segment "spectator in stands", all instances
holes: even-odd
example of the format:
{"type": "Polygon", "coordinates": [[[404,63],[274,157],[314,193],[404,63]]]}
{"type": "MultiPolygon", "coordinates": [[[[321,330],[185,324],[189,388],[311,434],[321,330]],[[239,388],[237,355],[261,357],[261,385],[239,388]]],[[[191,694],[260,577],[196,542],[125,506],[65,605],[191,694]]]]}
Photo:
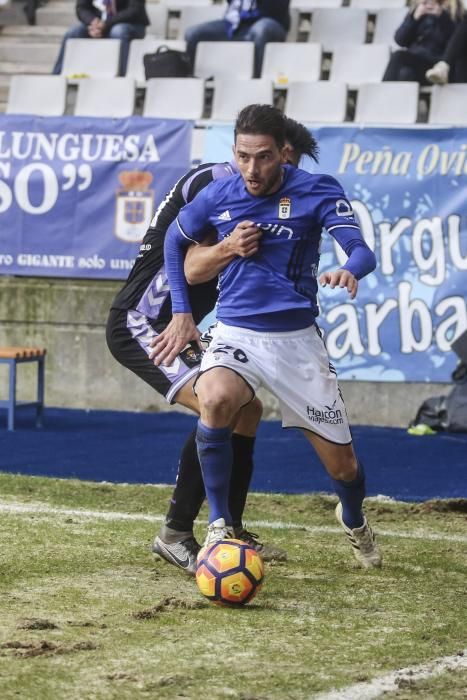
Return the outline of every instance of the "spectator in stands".
{"type": "Polygon", "coordinates": [[[383,81],[416,81],[422,84],[428,84],[424,73],[440,60],[457,23],[460,19],[462,14],[462,6],[459,0],[415,0],[414,5],[395,34],[395,41],[405,50],[395,51],[392,55],[383,77],[383,81]]]}
{"type": "Polygon", "coordinates": [[[464,14],[462,21],[458,24],[447,45],[441,61],[437,62],[433,67],[426,72],[426,77],[429,82],[442,85],[448,82],[463,83],[467,83],[467,15],[464,14]]]}
{"type": "MultiPolygon", "coordinates": [[[[194,68],[196,47],[199,41],[253,41],[255,46],[254,77],[260,77],[265,44],[269,42],[284,42],[290,25],[289,0],[227,0],[228,4],[223,19],[211,21],[196,25],[187,29],[185,35],[187,46],[187,52],[194,68]]],[[[212,61],[216,60],[215,54],[212,61]]]]}
{"type": "Polygon", "coordinates": [[[66,42],[69,38],[111,38],[121,40],[121,45],[119,69],[119,75],[125,75],[129,50],[129,44],[132,39],[144,38],[149,21],[145,8],[145,0],[101,0],[95,3],[91,0],[76,0],[76,14],[81,23],[70,28],[64,36],[58,57],[52,72],[56,74],[61,74],[66,42]]]}

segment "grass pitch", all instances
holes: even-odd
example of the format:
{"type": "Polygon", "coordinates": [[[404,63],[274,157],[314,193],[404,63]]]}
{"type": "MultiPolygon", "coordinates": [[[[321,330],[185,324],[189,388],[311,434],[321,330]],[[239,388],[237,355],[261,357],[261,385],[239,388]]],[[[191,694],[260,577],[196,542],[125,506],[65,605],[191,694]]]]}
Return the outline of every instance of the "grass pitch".
{"type": "MultiPolygon", "coordinates": [[[[289,562],[266,564],[265,586],[251,604],[240,610],[216,607],[201,597],[194,580],[151,554],[150,545],[165,512],[172,488],[101,484],[0,474],[0,515],[2,538],[0,553],[0,697],[4,700],[172,699],[297,700],[312,698],[393,672],[401,668],[460,653],[467,649],[467,501],[446,501],[409,504],[369,500],[365,506],[368,517],[378,534],[385,567],[367,572],[354,567],[350,547],[334,520],[334,497],[315,495],[293,496],[250,494],[246,522],[263,540],[274,541],[289,552],[289,562]]],[[[466,697],[467,667],[416,681],[405,678],[384,699],[457,700],[466,697]]],[[[205,526],[200,521],[196,533],[202,540],[205,526]]]]}

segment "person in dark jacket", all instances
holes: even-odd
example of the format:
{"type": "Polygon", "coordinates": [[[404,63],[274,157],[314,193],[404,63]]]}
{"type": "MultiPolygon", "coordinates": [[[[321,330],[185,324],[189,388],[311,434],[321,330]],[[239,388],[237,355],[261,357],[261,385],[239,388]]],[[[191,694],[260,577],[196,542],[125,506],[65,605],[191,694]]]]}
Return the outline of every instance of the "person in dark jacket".
{"type": "Polygon", "coordinates": [[[223,19],[207,22],[190,27],[186,30],[185,37],[187,44],[187,52],[194,68],[196,47],[199,41],[253,41],[255,46],[254,77],[260,77],[265,44],[269,42],[284,42],[290,25],[289,0],[227,0],[227,6],[223,19]]]}
{"type": "Polygon", "coordinates": [[[433,67],[426,72],[426,78],[431,83],[443,85],[449,82],[460,83],[467,83],[467,16],[465,13],[462,20],[457,26],[447,45],[441,61],[437,62],[433,67]]]}
{"type": "Polygon", "coordinates": [[[426,71],[441,59],[446,46],[455,29],[457,17],[455,8],[441,0],[418,0],[395,33],[395,42],[405,50],[395,51],[392,55],[383,77],[383,81],[416,81],[424,85],[428,84],[425,75],[426,71]]]}
{"type": "Polygon", "coordinates": [[[119,70],[119,75],[125,75],[129,50],[129,44],[132,39],[143,38],[149,21],[145,8],[145,0],[102,0],[94,5],[93,0],[76,0],[76,13],[80,23],[70,28],[65,34],[52,74],[61,74],[66,42],[69,38],[108,38],[119,39],[121,43],[119,70]]]}

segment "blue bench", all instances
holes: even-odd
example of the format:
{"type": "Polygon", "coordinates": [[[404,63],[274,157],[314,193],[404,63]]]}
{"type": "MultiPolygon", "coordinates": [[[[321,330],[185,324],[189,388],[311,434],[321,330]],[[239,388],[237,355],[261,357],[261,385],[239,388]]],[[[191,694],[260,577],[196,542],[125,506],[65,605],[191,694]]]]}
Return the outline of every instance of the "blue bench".
{"type": "Polygon", "coordinates": [[[36,427],[42,427],[42,420],[44,404],[45,357],[46,349],[41,348],[18,347],[0,347],[0,363],[9,365],[9,391],[7,400],[0,400],[0,408],[7,408],[8,414],[8,430],[13,431],[15,426],[16,409],[27,406],[36,408],[36,427]],[[18,364],[29,363],[32,362],[37,363],[37,399],[34,401],[18,401],[16,397],[16,390],[17,368],[18,364]]]}

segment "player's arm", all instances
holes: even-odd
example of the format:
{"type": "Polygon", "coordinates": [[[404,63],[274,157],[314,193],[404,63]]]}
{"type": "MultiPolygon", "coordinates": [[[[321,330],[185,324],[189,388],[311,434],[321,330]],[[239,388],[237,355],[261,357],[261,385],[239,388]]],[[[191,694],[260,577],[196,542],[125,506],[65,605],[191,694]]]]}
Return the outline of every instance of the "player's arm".
{"type": "Polygon", "coordinates": [[[213,234],[200,245],[191,246],[186,253],[184,269],[186,278],[190,285],[194,285],[209,281],[215,277],[236,257],[250,257],[258,251],[262,231],[252,221],[245,221],[238,224],[229,236],[218,243],[214,243],[215,239],[213,234]]]}
{"type": "Polygon", "coordinates": [[[171,365],[181,350],[191,341],[195,341],[201,349],[200,334],[194,322],[188,292],[188,287],[184,272],[184,260],[187,248],[192,244],[204,239],[207,232],[206,227],[208,223],[206,204],[206,198],[201,195],[181,210],[175,221],[171,223],[167,230],[164,246],[164,256],[166,272],[171,293],[172,307],[172,319],[165,329],[152,342],[153,348],[150,355],[156,365],[171,365]]]}
{"type": "Polygon", "coordinates": [[[346,263],[339,269],[322,273],[319,278],[319,282],[323,286],[346,288],[352,299],[356,296],[358,289],[358,281],[375,269],[376,265],[376,257],[364,240],[358,223],[352,210],[351,205],[341,187],[333,178],[325,177],[321,184],[322,190],[319,194],[321,201],[321,215],[323,224],[328,231],[336,240],[348,257],[346,263]]]}

